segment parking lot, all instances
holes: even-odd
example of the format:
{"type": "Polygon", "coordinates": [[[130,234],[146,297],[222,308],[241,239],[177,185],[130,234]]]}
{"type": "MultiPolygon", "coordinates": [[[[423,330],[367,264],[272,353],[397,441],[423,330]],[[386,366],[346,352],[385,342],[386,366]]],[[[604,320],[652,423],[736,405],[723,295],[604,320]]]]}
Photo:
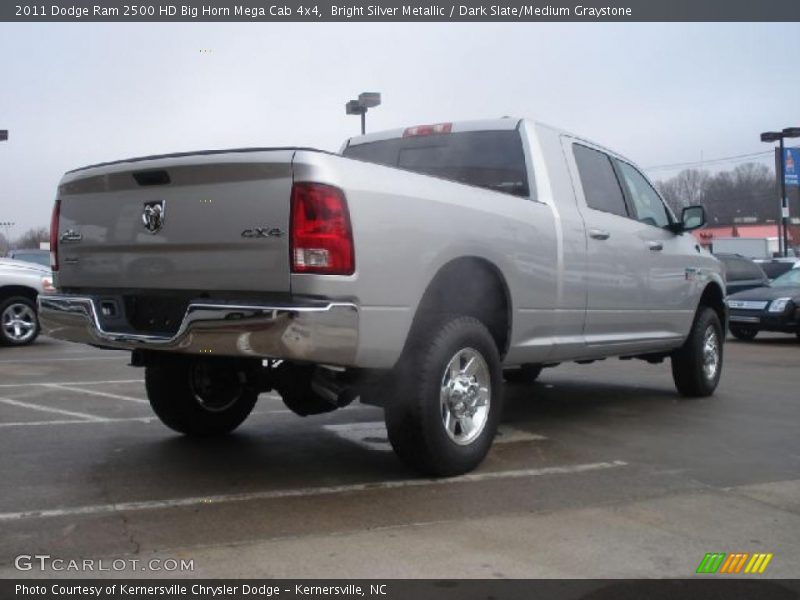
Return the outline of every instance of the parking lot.
{"type": "MultiPolygon", "coordinates": [[[[220,577],[691,577],[707,552],[766,552],[775,554],[763,576],[800,577],[800,392],[800,346],[794,336],[764,336],[749,344],[729,340],[722,381],[715,397],[686,400],[676,395],[667,365],[611,360],[586,366],[571,365],[545,370],[535,386],[507,388],[505,420],[495,447],[477,472],[451,480],[420,480],[397,460],[387,444],[381,410],[357,404],[329,415],[301,418],[287,411],[277,397],[263,394],[252,416],[235,434],[220,440],[191,441],[168,430],[150,413],[140,371],[127,366],[128,355],[42,339],[29,348],[0,350],[0,576],[42,576],[41,570],[19,571],[13,566],[17,555],[47,554],[62,559],[192,559],[192,572],[153,572],[131,567],[117,575],[220,577]]],[[[80,576],[88,573],[46,571],[57,576],[80,576]]]]}

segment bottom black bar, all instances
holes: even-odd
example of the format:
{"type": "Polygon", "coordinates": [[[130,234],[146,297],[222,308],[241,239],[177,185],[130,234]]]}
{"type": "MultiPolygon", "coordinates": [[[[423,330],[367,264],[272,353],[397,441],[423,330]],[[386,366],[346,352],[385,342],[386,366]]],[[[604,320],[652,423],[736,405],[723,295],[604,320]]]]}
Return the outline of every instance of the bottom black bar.
{"type": "Polygon", "coordinates": [[[115,580],[111,579],[79,580],[0,580],[0,595],[2,599],[74,600],[91,598],[103,600],[175,599],[182,600],[227,600],[281,598],[295,600],[303,598],[321,598],[385,600],[663,600],[800,600],[800,580],[768,580],[712,577],[707,578],[648,580],[235,580],[115,580]]]}

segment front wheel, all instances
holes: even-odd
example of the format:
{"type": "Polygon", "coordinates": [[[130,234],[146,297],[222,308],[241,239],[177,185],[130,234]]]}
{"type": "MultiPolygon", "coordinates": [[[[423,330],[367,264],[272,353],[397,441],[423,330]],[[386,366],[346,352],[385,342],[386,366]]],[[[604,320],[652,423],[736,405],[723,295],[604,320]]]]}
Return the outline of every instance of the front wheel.
{"type": "Polygon", "coordinates": [[[743,341],[750,341],[754,339],[758,334],[758,330],[754,328],[750,327],[735,325],[730,325],[729,328],[731,334],[736,338],[743,341]]]}
{"type": "Polygon", "coordinates": [[[259,393],[248,386],[245,372],[231,361],[180,357],[169,360],[160,365],[145,367],[145,381],[147,393],[152,408],[162,422],[175,431],[192,436],[211,436],[229,433],[238,427],[252,411],[259,393]]]}
{"type": "Polygon", "coordinates": [[[672,370],[674,382],[678,391],[684,396],[695,397],[702,397],[711,395],[717,387],[721,373],[723,361],[723,330],[717,313],[709,307],[700,306],[690,333],[684,344],[672,354],[672,370]]]}
{"type": "Polygon", "coordinates": [[[0,301],[0,345],[13,346],[21,346],[31,344],[37,337],[40,331],[35,302],[26,296],[16,296],[0,301]]]}
{"type": "Polygon", "coordinates": [[[453,476],[473,470],[484,459],[493,441],[502,411],[501,365],[496,345],[486,326],[472,317],[447,317],[436,327],[426,327],[416,333],[395,372],[396,395],[386,406],[386,422],[390,442],[400,458],[422,474],[434,476],[453,476]]]}

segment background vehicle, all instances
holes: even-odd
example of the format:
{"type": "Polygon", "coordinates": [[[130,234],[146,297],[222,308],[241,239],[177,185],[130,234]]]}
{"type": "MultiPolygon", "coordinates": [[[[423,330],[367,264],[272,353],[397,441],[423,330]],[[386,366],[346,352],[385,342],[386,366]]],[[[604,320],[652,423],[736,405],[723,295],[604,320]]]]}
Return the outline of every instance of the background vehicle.
{"type": "Polygon", "coordinates": [[[720,254],[738,254],[745,257],[752,258],[770,258],[778,252],[778,238],[768,238],[722,237],[714,239],[713,246],[713,251],[715,255],[720,254]]]}
{"type": "Polygon", "coordinates": [[[48,250],[36,249],[19,249],[10,251],[8,256],[13,259],[26,262],[35,263],[45,267],[50,268],[50,253],[48,250]]]}
{"type": "Polygon", "coordinates": [[[800,259],[792,257],[764,259],[756,259],[755,261],[763,270],[769,279],[774,279],[782,275],[791,269],[800,267],[800,259]]]}
{"type": "Polygon", "coordinates": [[[731,294],[749,289],[766,286],[769,282],[769,278],[759,264],[749,258],[736,254],[714,254],[724,265],[725,280],[727,293],[731,294]]]}
{"type": "Polygon", "coordinates": [[[0,345],[9,346],[20,346],[32,343],[38,335],[40,330],[37,312],[37,298],[40,294],[53,291],[51,273],[50,269],[36,264],[10,259],[0,259],[0,345]]]}
{"type": "Polygon", "coordinates": [[[761,331],[771,331],[797,334],[800,339],[800,269],[792,269],[774,280],[766,287],[752,289],[729,296],[726,301],[730,312],[730,331],[736,337],[743,340],[752,340],[761,331]]]}
{"type": "Polygon", "coordinates": [[[133,350],[132,364],[146,367],[146,387],[155,413],[170,427],[186,434],[209,435],[232,431],[248,416],[260,391],[275,388],[289,408],[302,416],[333,410],[355,400],[384,407],[389,438],[398,455],[421,472],[434,475],[460,474],[477,466],[489,450],[502,412],[502,368],[519,369],[518,376],[532,382],[542,365],[619,356],[657,362],[671,358],[674,381],[682,395],[701,396],[713,393],[721,374],[725,313],[721,265],[684,233],[705,223],[702,207],[688,207],[678,221],[649,182],[629,160],[588,141],[535,122],[508,119],[429,125],[367,135],[347,141],[341,156],[302,148],[217,151],[144,158],[92,166],[65,174],[54,209],[51,240],[60,295],[41,299],[43,319],[50,334],[62,339],[133,350]]]}

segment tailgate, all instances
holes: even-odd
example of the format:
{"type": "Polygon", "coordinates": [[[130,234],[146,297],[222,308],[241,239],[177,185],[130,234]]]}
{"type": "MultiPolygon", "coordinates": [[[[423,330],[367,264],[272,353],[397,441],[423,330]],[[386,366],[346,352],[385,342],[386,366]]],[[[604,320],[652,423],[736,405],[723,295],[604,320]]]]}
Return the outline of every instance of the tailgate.
{"type": "Polygon", "coordinates": [[[97,166],[66,174],[59,188],[60,208],[59,241],[60,270],[56,282],[60,288],[118,288],[288,292],[290,283],[288,238],[293,149],[213,152],[150,158],[97,166]]]}

